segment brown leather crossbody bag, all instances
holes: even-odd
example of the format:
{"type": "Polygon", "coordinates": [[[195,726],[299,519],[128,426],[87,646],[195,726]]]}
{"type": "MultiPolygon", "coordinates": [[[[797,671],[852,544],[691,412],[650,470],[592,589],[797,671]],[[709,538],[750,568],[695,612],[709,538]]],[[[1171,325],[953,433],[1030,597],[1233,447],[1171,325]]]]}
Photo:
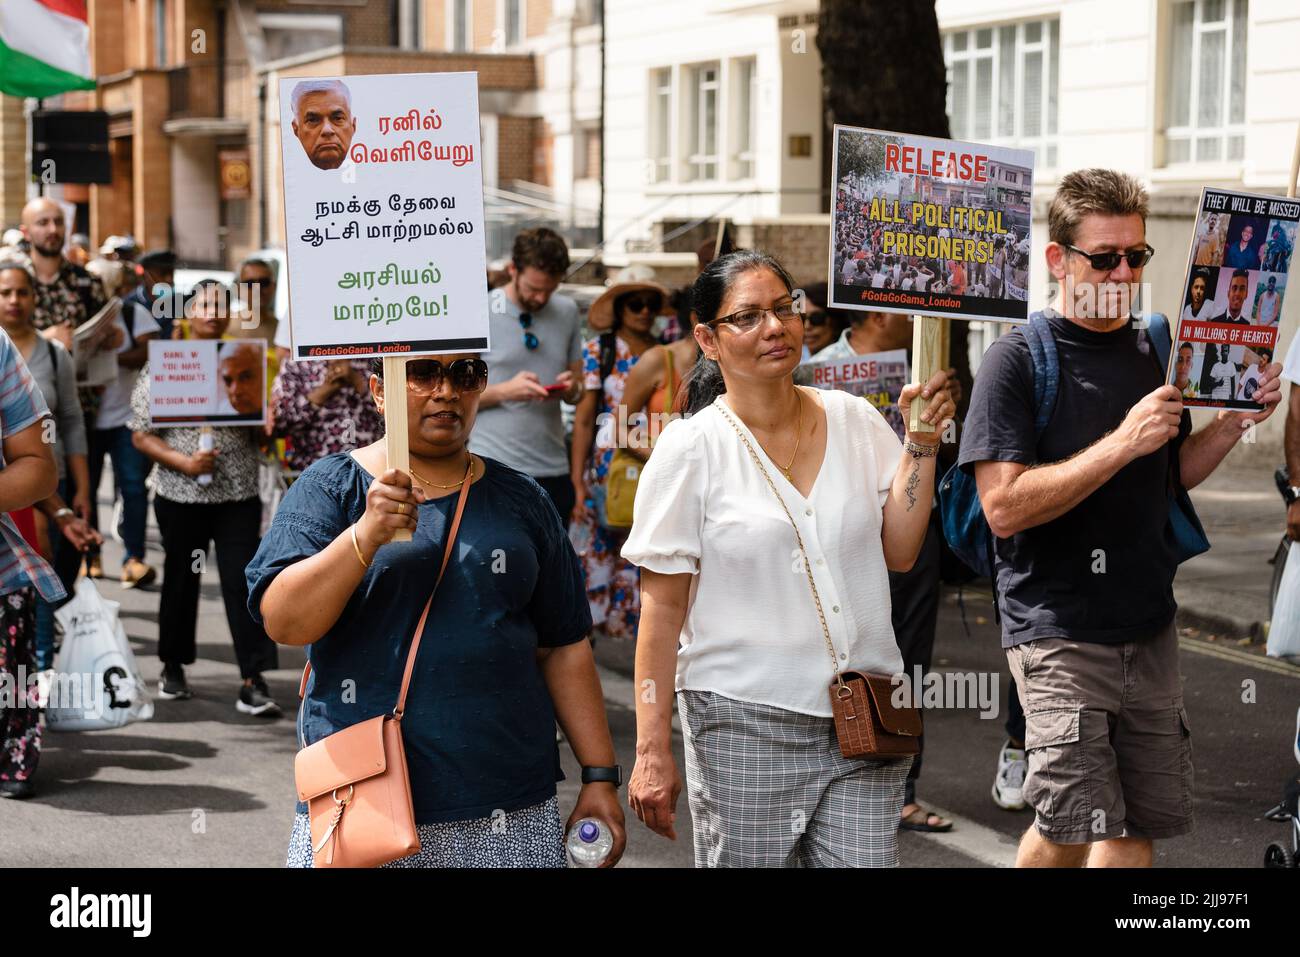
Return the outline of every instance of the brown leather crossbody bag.
{"type": "Polygon", "coordinates": [[[799,529],[756,451],[723,403],[717,402],[716,406],[736,432],[786,515],[794,531],[832,665],[834,679],[829,686],[835,730],[841,753],[845,758],[888,759],[917,755],[921,724],[919,709],[911,707],[897,707],[892,703],[894,682],[890,676],[840,669],[809,559],[799,529]]]}
{"type": "MultiPolygon", "coordinates": [[[[418,621],[409,650],[396,707],[391,711],[334,733],[299,751],[294,762],[298,798],[308,804],[314,867],[374,867],[417,853],[420,849],[405,751],[400,727],[417,653],[436,590],[450,561],[472,479],[472,460],[456,505],[435,587],[418,621]]],[[[299,694],[302,698],[310,670],[310,662],[304,670],[299,694]]]]}

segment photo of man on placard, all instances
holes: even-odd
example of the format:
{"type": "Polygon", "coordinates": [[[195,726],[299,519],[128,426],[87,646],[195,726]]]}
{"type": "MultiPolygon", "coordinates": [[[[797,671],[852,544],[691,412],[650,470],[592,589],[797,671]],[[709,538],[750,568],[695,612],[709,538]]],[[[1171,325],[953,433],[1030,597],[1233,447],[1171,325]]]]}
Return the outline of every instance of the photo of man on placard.
{"type": "Polygon", "coordinates": [[[298,83],[292,90],[291,105],[293,114],[292,129],[312,164],[322,170],[338,169],[346,159],[358,123],[352,113],[351,92],[345,84],[338,80],[317,80],[298,83]]]}
{"type": "Polygon", "coordinates": [[[262,414],[264,393],[264,347],[262,343],[233,341],[221,343],[219,354],[219,371],[223,393],[218,409],[219,414],[234,414],[259,418],[262,414]]]}
{"type": "Polygon", "coordinates": [[[1259,269],[1263,255],[1261,251],[1264,241],[1268,220],[1252,216],[1234,215],[1230,222],[1228,244],[1224,252],[1223,265],[1236,269],[1259,269]]]}

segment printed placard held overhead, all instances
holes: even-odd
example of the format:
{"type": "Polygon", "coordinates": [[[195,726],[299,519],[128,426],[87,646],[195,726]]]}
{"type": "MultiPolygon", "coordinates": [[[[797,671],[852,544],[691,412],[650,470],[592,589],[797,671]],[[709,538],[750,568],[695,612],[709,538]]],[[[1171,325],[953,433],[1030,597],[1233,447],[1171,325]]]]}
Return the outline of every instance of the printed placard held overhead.
{"type": "Polygon", "coordinates": [[[474,72],[281,79],[279,89],[292,348],[295,359],[355,358],[488,350],[489,346],[477,76],[474,72]]]}
{"type": "Polygon", "coordinates": [[[1027,322],[1033,156],[1030,151],[836,125],[834,132],[834,203],[830,243],[830,306],[955,318],[1027,322]]]}
{"type": "Polygon", "coordinates": [[[266,387],[266,342],[259,339],[149,341],[150,423],[152,427],[261,425],[265,423],[266,387]]]}
{"type": "Polygon", "coordinates": [[[1166,380],[1179,388],[1186,406],[1254,410],[1263,408],[1251,399],[1267,366],[1275,357],[1283,301],[1300,223],[1300,200],[1205,187],[1202,192],[1189,255],[1184,293],[1166,380]]]}

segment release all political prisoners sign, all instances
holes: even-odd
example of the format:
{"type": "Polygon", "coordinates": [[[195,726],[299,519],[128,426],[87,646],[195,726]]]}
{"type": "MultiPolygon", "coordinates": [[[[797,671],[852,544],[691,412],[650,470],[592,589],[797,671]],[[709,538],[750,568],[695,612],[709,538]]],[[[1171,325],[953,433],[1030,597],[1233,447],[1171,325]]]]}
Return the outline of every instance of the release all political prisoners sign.
{"type": "Polygon", "coordinates": [[[149,370],[150,426],[163,427],[198,426],[245,426],[265,424],[266,384],[266,342],[260,339],[228,339],[224,340],[201,340],[149,341],[149,370]]]}
{"type": "Polygon", "coordinates": [[[800,367],[808,373],[807,382],[817,388],[837,390],[865,398],[878,410],[901,439],[905,438],[906,427],[898,402],[903,387],[908,381],[910,376],[907,350],[900,349],[876,353],[861,354],[849,359],[815,360],[800,367]]]}
{"type": "Polygon", "coordinates": [[[353,358],[488,350],[489,346],[477,79],[475,72],[281,79],[279,89],[292,348],[295,359],[353,358]]]}
{"type": "Polygon", "coordinates": [[[1186,406],[1254,410],[1263,408],[1250,398],[1275,354],[1283,300],[1300,223],[1300,204],[1298,200],[1204,187],[1194,230],[1175,345],[1166,378],[1181,391],[1186,406]]]}
{"type": "Polygon", "coordinates": [[[830,243],[830,307],[972,319],[1027,322],[1033,153],[1029,151],[836,125],[833,180],[836,186],[830,243]]]}

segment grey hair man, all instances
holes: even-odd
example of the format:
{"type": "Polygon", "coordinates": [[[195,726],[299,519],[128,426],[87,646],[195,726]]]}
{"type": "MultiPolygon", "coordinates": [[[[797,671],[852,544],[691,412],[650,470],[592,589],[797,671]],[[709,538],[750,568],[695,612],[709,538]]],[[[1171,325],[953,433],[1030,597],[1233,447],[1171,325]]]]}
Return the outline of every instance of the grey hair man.
{"type": "Polygon", "coordinates": [[[292,129],[312,164],[320,169],[330,170],[339,168],[346,159],[358,123],[352,111],[350,91],[340,80],[303,81],[294,87],[291,94],[291,106],[293,113],[292,129]]]}

